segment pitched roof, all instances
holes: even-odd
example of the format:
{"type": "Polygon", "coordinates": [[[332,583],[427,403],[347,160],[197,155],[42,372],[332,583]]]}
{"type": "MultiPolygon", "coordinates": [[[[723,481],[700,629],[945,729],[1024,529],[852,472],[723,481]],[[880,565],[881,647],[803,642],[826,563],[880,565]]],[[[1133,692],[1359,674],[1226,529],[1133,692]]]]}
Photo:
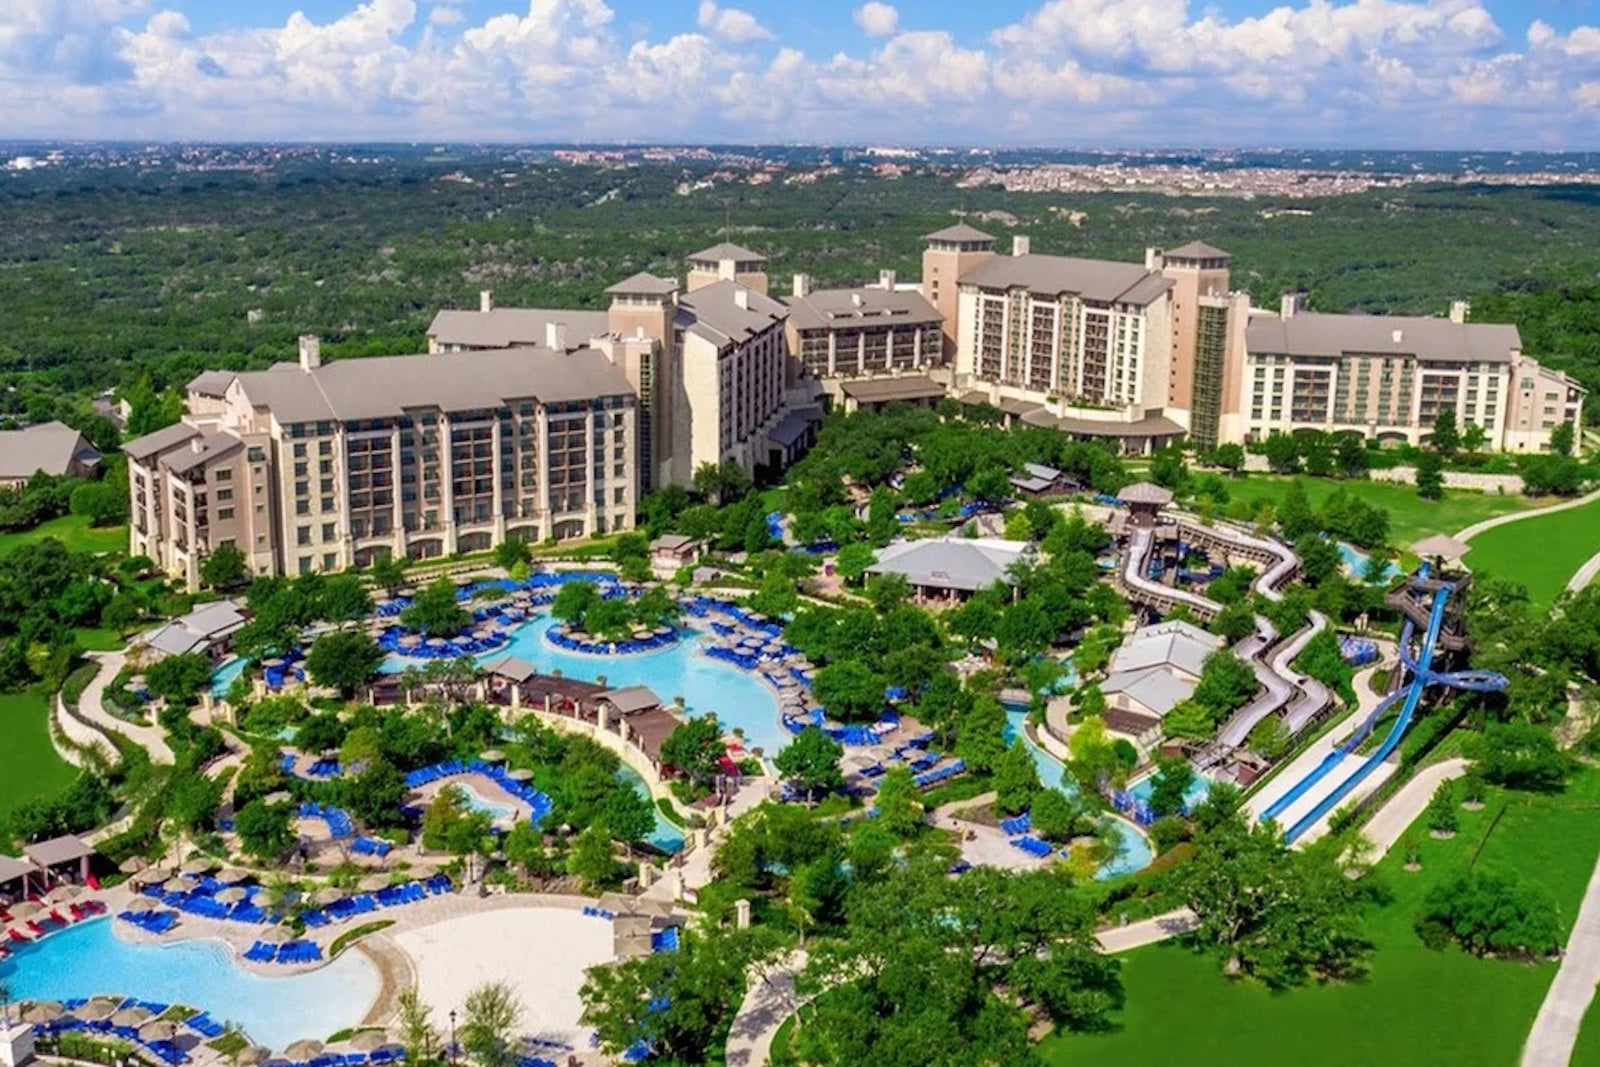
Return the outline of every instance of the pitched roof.
{"type": "Polygon", "coordinates": [[[1024,288],[1042,295],[1075,294],[1087,300],[1102,303],[1150,304],[1171,288],[1171,281],[1137,264],[1049,255],[1027,254],[1019,256],[997,256],[970,270],[959,279],[961,284],[1000,289],[1024,288]]]}
{"type": "Polygon", "coordinates": [[[243,446],[242,440],[230,432],[225,431],[195,439],[190,447],[169,450],[159,458],[160,466],[180,474],[213,460],[221,458],[243,446]]]}
{"type": "Polygon", "coordinates": [[[1026,552],[1026,544],[992,539],[947,538],[892,544],[879,552],[879,561],[867,569],[872,573],[896,573],[904,575],[912,585],[973,592],[990,587],[997,581],[1009,581],[1006,570],[1026,552]]]}
{"type": "Polygon", "coordinates": [[[680,287],[675,279],[660,277],[647,272],[639,272],[607,288],[606,293],[633,293],[666,294],[675,291],[680,287]]]}
{"type": "Polygon", "coordinates": [[[91,466],[100,460],[100,453],[89,445],[80,432],[57,420],[14,431],[0,432],[0,478],[27,478],[41,470],[54,476],[67,473],[75,459],[91,466]]]}
{"type": "Polygon", "coordinates": [[[1150,482],[1137,482],[1124,487],[1116,496],[1125,503],[1153,504],[1163,506],[1171,503],[1174,497],[1170,490],[1150,482]]]}
{"type": "Polygon", "coordinates": [[[790,321],[799,329],[851,327],[867,325],[906,325],[942,323],[942,315],[918,291],[869,287],[815,290],[806,296],[785,298],[790,310],[790,321]]]}
{"type": "Polygon", "coordinates": [[[1142,669],[1114,672],[1101,683],[1101,692],[1107,696],[1122,695],[1158,716],[1165,716],[1175,705],[1193,695],[1197,682],[1179,676],[1164,666],[1153,666],[1142,669]]]}
{"type": "Polygon", "coordinates": [[[784,304],[735,281],[724,279],[694,290],[680,298],[677,323],[680,328],[693,332],[720,347],[729,343],[739,343],[784,322],[789,311],[784,304]],[[738,305],[742,290],[745,306],[738,305]]]}
{"type": "Polygon", "coordinates": [[[42,867],[50,867],[80,859],[95,854],[95,849],[77,836],[67,835],[24,847],[24,854],[42,867]]]}
{"type": "Polygon", "coordinates": [[[197,393],[208,396],[222,397],[236,376],[236,372],[221,370],[208,370],[201,373],[187,383],[186,392],[197,393]]]}
{"type": "Polygon", "coordinates": [[[481,665],[486,673],[519,683],[527,680],[537,674],[537,669],[532,665],[514,656],[506,655],[485,662],[481,665]]]}
{"type": "Polygon", "coordinates": [[[932,241],[955,242],[969,243],[983,241],[995,241],[994,237],[975,228],[965,223],[959,223],[925,235],[923,240],[932,241]]]}
{"type": "Polygon", "coordinates": [[[1173,667],[1197,678],[1201,675],[1206,658],[1223,645],[1222,639],[1188,623],[1179,621],[1159,623],[1136,630],[1112,655],[1108,669],[1114,673],[1139,671],[1152,667],[1173,667]]]}
{"type": "Polygon", "coordinates": [[[35,864],[27,860],[8,856],[0,855],[0,885],[36,872],[38,869],[35,864]]]}
{"type": "Polygon", "coordinates": [[[547,338],[547,326],[552,323],[566,325],[569,344],[578,344],[607,333],[609,329],[608,313],[604,311],[561,309],[530,309],[505,307],[487,311],[447,309],[436,314],[427,332],[428,337],[441,345],[459,345],[472,348],[503,348],[531,345],[545,345],[547,338]]]}
{"type": "Polygon", "coordinates": [[[603,700],[611,704],[620,712],[625,715],[661,706],[663,701],[648,687],[637,685],[602,692],[596,696],[595,700],[603,700]]]}
{"type": "Polygon", "coordinates": [[[602,354],[589,348],[563,353],[540,347],[515,348],[422,356],[375,357],[337,361],[306,372],[297,364],[282,364],[272,370],[238,375],[240,384],[252,405],[269,408],[281,423],[392,417],[410,409],[468,410],[496,408],[514,399],[534,399],[546,403],[587,400],[603,396],[633,396],[632,390],[619,370],[602,354]]]}
{"type": "Polygon", "coordinates": [[[247,620],[234,601],[224,600],[199,606],[187,614],[148,631],[139,638],[139,642],[153,650],[171,655],[180,655],[209,648],[213,643],[231,635],[243,627],[247,620]]]}
{"type": "Polygon", "coordinates": [[[1231,258],[1230,254],[1213,246],[1200,241],[1194,241],[1169,251],[1164,255],[1171,257],[1189,259],[1206,259],[1231,258]]]}
{"type": "Polygon", "coordinates": [[[1412,355],[1425,359],[1509,363],[1513,352],[1521,349],[1520,334],[1514,325],[1451,322],[1448,318],[1359,314],[1330,314],[1299,312],[1286,319],[1273,316],[1253,317],[1247,326],[1246,345],[1248,352],[1303,356],[1337,357],[1346,353],[1382,355],[1412,355]]]}
{"type": "Polygon", "coordinates": [[[189,424],[180,422],[122,444],[122,451],[136,459],[142,460],[185,443],[191,438],[200,435],[199,429],[189,424]]]}
{"type": "Polygon", "coordinates": [[[1444,535],[1435,534],[1416,542],[1412,547],[1418,556],[1426,558],[1437,557],[1452,561],[1459,561],[1471,551],[1472,546],[1454,538],[1444,535]]]}
{"type": "Polygon", "coordinates": [[[723,242],[691,254],[687,258],[691,261],[702,261],[719,262],[725,260],[766,262],[766,257],[754,251],[732,243],[723,242]]]}

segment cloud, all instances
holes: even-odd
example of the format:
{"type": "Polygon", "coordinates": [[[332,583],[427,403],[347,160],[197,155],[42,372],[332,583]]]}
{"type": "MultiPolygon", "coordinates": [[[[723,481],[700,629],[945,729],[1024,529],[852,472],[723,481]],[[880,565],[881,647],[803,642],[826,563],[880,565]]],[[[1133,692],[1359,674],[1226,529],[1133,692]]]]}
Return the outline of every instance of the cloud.
{"type": "Polygon", "coordinates": [[[869,37],[886,37],[894,33],[898,27],[899,14],[896,8],[889,4],[872,0],[853,11],[853,19],[862,32],[869,37]]]}
{"type": "Polygon", "coordinates": [[[697,15],[698,26],[714,37],[732,42],[741,43],[773,39],[773,33],[762,25],[753,14],[739,9],[720,7],[712,0],[700,0],[697,15]]]}
{"type": "Polygon", "coordinates": [[[757,0],[746,9],[700,0],[692,30],[664,36],[618,20],[606,0],[521,0],[519,10],[488,15],[456,0],[347,0],[321,21],[299,12],[274,20],[257,17],[223,31],[197,32],[178,8],[201,0],[5,0],[0,3],[0,81],[7,87],[0,136],[183,138],[838,141],[1147,144],[1335,143],[1380,146],[1585,144],[1600,138],[1600,26],[1500,25],[1482,0],[1293,0],[1239,19],[1185,0],[1040,0],[1020,18],[993,24],[984,36],[959,38],[942,27],[902,30],[895,6],[871,0],[852,12],[862,35],[830,53],[773,46],[757,0]]]}

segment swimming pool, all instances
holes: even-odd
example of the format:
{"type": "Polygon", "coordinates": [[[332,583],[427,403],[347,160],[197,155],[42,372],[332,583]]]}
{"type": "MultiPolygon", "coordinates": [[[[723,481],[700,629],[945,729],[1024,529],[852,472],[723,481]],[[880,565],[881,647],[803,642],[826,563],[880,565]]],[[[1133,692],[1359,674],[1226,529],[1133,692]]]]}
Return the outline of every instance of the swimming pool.
{"type": "Polygon", "coordinates": [[[350,951],[320,970],[295,976],[261,977],[238,969],[231,948],[214,940],[180,942],[166,945],[131,945],[115,937],[110,917],[80,923],[32,945],[19,946],[10,958],[0,962],[0,980],[8,986],[12,1000],[60,1000],[104,994],[120,994],[158,1002],[182,1004],[206,1011],[217,1020],[239,1023],[251,1039],[278,1051],[302,1038],[324,1039],[336,1031],[357,1025],[380,992],[381,978],[362,953],[350,951]]]}
{"type": "Polygon", "coordinates": [[[249,662],[245,657],[234,657],[226,662],[213,673],[211,689],[212,694],[215,698],[222,699],[226,697],[234,681],[243,673],[249,662]]]}
{"type": "MultiPolygon", "coordinates": [[[[742,729],[747,745],[760,747],[769,759],[789,743],[790,736],[780,724],[777,697],[757,676],[700,654],[701,640],[698,634],[671,647],[646,653],[618,656],[575,653],[555,648],[544,637],[557,620],[544,615],[517,628],[509,645],[482,658],[490,659],[509,654],[547,673],[559,669],[565,677],[594,681],[603,676],[610,687],[647,686],[667,704],[682,696],[689,712],[699,715],[714,711],[725,730],[742,729]]],[[[418,662],[391,656],[383,668],[392,674],[418,662]]]]}
{"type": "MultiPolygon", "coordinates": [[[[1066,769],[1062,763],[1030,739],[1024,728],[1028,713],[1026,707],[1008,706],[1006,710],[1007,721],[1004,736],[1007,743],[1020,738],[1032,754],[1042,785],[1058,789],[1070,796],[1078,794],[1077,784],[1066,775],[1066,769]]],[[[1140,870],[1149,865],[1154,857],[1153,849],[1147,836],[1123,820],[1116,818],[1115,823],[1121,835],[1121,844],[1116,855],[1097,871],[1097,879],[1108,879],[1140,870]]]]}
{"type": "MultiPolygon", "coordinates": [[[[1191,811],[1206,799],[1211,783],[1210,779],[1197,774],[1185,792],[1184,797],[1185,807],[1191,811]]],[[[1128,791],[1137,800],[1148,803],[1154,788],[1154,774],[1151,774],[1130,785],[1128,791]]]]}
{"type": "Polygon", "coordinates": [[[487,813],[496,822],[509,821],[515,816],[516,810],[514,806],[488,800],[473,787],[456,783],[462,794],[468,808],[474,811],[487,813]]]}
{"type": "MultiPolygon", "coordinates": [[[[1360,580],[1365,580],[1371,556],[1350,544],[1342,541],[1336,543],[1344,563],[1344,568],[1348,576],[1360,580]]],[[[1387,581],[1401,573],[1400,569],[1391,562],[1386,564],[1382,581],[1387,581]]]]}
{"type": "Polygon", "coordinates": [[[625,763],[617,772],[618,779],[630,782],[639,793],[651,802],[655,817],[655,828],[646,836],[646,841],[665,852],[674,854],[682,851],[686,843],[684,833],[663,815],[650,792],[647,784],[641,776],[625,763]]]}

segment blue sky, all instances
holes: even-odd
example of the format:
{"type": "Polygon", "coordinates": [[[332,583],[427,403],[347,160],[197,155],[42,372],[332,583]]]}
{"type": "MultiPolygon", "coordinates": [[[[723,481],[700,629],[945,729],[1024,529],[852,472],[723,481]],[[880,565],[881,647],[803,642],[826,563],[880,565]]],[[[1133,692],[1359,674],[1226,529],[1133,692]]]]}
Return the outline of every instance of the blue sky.
{"type": "Polygon", "coordinates": [[[280,0],[0,0],[0,137],[126,137],[176,139],[792,141],[1096,146],[1247,145],[1595,149],[1600,143],[1600,0],[1225,0],[994,0],[956,4],[877,0],[280,0]]]}

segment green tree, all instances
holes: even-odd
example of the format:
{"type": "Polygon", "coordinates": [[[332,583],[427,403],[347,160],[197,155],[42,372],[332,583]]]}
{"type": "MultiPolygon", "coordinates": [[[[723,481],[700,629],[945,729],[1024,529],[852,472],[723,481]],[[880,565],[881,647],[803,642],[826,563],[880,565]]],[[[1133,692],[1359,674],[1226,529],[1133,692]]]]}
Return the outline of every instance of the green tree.
{"type": "Polygon", "coordinates": [[[400,825],[400,807],[409,789],[403,772],[384,756],[369,757],[356,773],[350,773],[347,760],[347,774],[337,784],[336,794],[340,805],[354,818],[366,825],[376,827],[388,827],[400,825]]]}
{"type": "Polygon", "coordinates": [[[1452,835],[1459,830],[1459,816],[1451,782],[1441,782],[1430,799],[1425,812],[1427,827],[1434,833],[1444,835],[1452,835]]]}
{"type": "Polygon", "coordinates": [[[870,544],[854,542],[842,546],[836,557],[835,568],[840,578],[847,583],[854,584],[860,581],[865,575],[868,569],[876,564],[877,558],[870,544]]]}
{"type": "Polygon", "coordinates": [[[889,544],[898,531],[895,503],[892,493],[886,487],[878,486],[871,494],[868,505],[867,528],[868,541],[874,547],[881,548],[889,544]]]}
{"type": "Polygon", "coordinates": [[[897,838],[904,840],[917,832],[922,824],[923,807],[910,769],[902,764],[890,767],[881,780],[875,802],[878,813],[874,821],[897,838]]]}
{"type": "Polygon", "coordinates": [[[1442,948],[1447,941],[1454,940],[1466,951],[1478,955],[1544,956],[1558,951],[1561,927],[1556,906],[1544,891],[1519,879],[1514,873],[1473,869],[1435,887],[1428,896],[1416,924],[1420,939],[1431,948],[1442,948]]]}
{"type": "Polygon", "coordinates": [[[269,865],[281,859],[294,844],[296,837],[293,826],[291,806],[287,803],[269,804],[257,797],[238,810],[235,816],[235,829],[244,850],[263,864],[269,865]]]}
{"type": "Polygon", "coordinates": [[[1221,444],[1207,457],[1209,463],[1228,471],[1230,475],[1236,475],[1244,467],[1246,456],[1243,446],[1237,443],[1230,442],[1221,444]]]}
{"type": "Polygon", "coordinates": [[[92,527],[106,527],[115,526],[125,521],[127,516],[128,496],[126,491],[120,491],[108,482],[93,482],[80,485],[71,494],[69,507],[72,515],[88,517],[92,527]]]}
{"type": "Polygon", "coordinates": [[[432,1060],[439,1043],[439,1035],[432,1021],[430,1008],[422,998],[418,986],[412,985],[401,991],[397,1000],[397,1033],[406,1052],[406,1061],[413,1064],[423,1064],[432,1060]]]}
{"type": "Polygon", "coordinates": [[[404,560],[390,556],[382,556],[372,563],[367,573],[374,586],[389,596],[405,583],[405,565],[404,560]]]}
{"type": "Polygon", "coordinates": [[[677,726],[661,744],[661,761],[686,775],[694,785],[703,786],[715,777],[721,760],[726,753],[726,746],[722,738],[722,727],[713,713],[702,716],[692,717],[677,726]]]}
{"type": "Polygon", "coordinates": [[[1277,509],[1277,519],[1286,539],[1294,543],[1305,537],[1320,532],[1321,521],[1310,504],[1303,484],[1297,480],[1290,483],[1277,509]]]}
{"type": "Polygon", "coordinates": [[[249,578],[248,562],[243,552],[230,542],[224,542],[203,559],[199,568],[200,579],[207,586],[214,589],[234,589],[243,586],[249,578]]]}
{"type": "Polygon", "coordinates": [[[1369,468],[1369,462],[1364,441],[1359,434],[1346,433],[1338,435],[1335,447],[1334,465],[1340,477],[1348,479],[1364,478],[1369,468]]]}
{"type": "Polygon", "coordinates": [[[600,821],[615,839],[631,846],[645,839],[656,828],[655,807],[650,798],[626,781],[615,780],[615,786],[610,792],[601,808],[600,821]]]}
{"type": "Polygon", "coordinates": [[[493,551],[493,559],[496,565],[509,572],[520,566],[525,567],[532,558],[530,549],[526,542],[518,538],[509,538],[496,545],[493,551]]]}
{"type": "Polygon", "coordinates": [[[1177,815],[1183,813],[1186,803],[1186,795],[1196,776],[1188,760],[1181,757],[1161,759],[1158,772],[1153,780],[1149,803],[1152,812],[1158,816],[1177,815]]]}
{"type": "Polygon", "coordinates": [[[1055,844],[1064,844],[1074,835],[1079,819],[1079,812],[1071,799],[1057,789],[1044,788],[1035,793],[1032,802],[1030,821],[1033,832],[1045,840],[1055,844]]]}
{"type": "Polygon", "coordinates": [[[1442,459],[1437,452],[1425,452],[1419,455],[1416,467],[1415,479],[1418,496],[1426,500],[1438,500],[1443,496],[1444,484],[1442,459]]]}
{"type": "Polygon", "coordinates": [[[190,704],[210,685],[212,669],[209,658],[203,653],[185,653],[165,657],[145,670],[146,687],[152,696],[164,698],[173,704],[190,704]]]}
{"type": "Polygon", "coordinates": [[[828,793],[842,788],[844,779],[839,765],[844,751],[842,746],[830,738],[817,726],[807,726],[787,747],[777,754],[775,761],[778,772],[811,800],[819,793],[828,793]]]}
{"type": "Polygon", "coordinates": [[[441,577],[421,590],[401,615],[401,623],[407,628],[433,637],[448,639],[456,636],[471,622],[471,616],[460,605],[456,598],[454,584],[448,577],[441,577]]]}
{"type": "Polygon", "coordinates": [[[1484,427],[1474,422],[1469,421],[1462,427],[1461,438],[1461,447],[1469,453],[1477,453],[1483,451],[1488,439],[1488,434],[1484,427]]]}
{"type": "Polygon", "coordinates": [[[1008,746],[998,762],[994,774],[994,785],[996,793],[996,809],[1007,815],[1016,815],[1029,808],[1042,786],[1034,760],[1028,747],[1019,740],[1008,746]]]}
{"type": "Polygon", "coordinates": [[[448,785],[437,792],[424,812],[421,830],[422,844],[428,849],[442,851],[448,849],[451,833],[456,824],[464,819],[468,810],[465,795],[458,786],[448,785]]]}
{"type": "Polygon", "coordinates": [[[586,887],[592,890],[608,884],[616,875],[617,865],[612,855],[610,838],[604,826],[597,823],[583,830],[574,841],[568,857],[568,872],[583,882],[586,887]]]}
{"type": "Polygon", "coordinates": [[[515,1060],[515,1043],[518,1038],[517,1029],[523,1014],[523,1008],[508,983],[493,982],[474,987],[466,997],[459,1037],[463,1049],[482,1067],[506,1067],[515,1060]]]}
{"type": "Polygon", "coordinates": [[[1504,723],[1491,723],[1486,726],[1477,744],[1475,769],[1485,781],[1514,789],[1535,792],[1555,792],[1563,788],[1572,766],[1571,760],[1560,748],[1550,730],[1534,723],[1515,721],[1504,723]]]}
{"type": "Polygon", "coordinates": [[[1300,446],[1298,440],[1292,435],[1273,431],[1262,445],[1262,451],[1267,457],[1270,469],[1275,473],[1284,474],[1298,473],[1300,466],[1300,446]]]}
{"type": "Polygon", "coordinates": [[[834,719],[848,723],[877,721],[886,706],[886,683],[884,677],[860,660],[851,659],[827,664],[817,669],[813,681],[813,695],[834,719]]]}
{"type": "Polygon", "coordinates": [[[1572,455],[1575,442],[1575,430],[1573,424],[1567,420],[1555,425],[1550,434],[1550,450],[1553,454],[1566,457],[1572,455]]]}
{"type": "Polygon", "coordinates": [[[318,612],[321,618],[337,624],[363,620],[372,614],[373,606],[372,598],[359,578],[353,574],[331,576],[324,582],[318,596],[318,612]]]}
{"type": "Polygon", "coordinates": [[[333,631],[318,637],[307,654],[307,668],[317,684],[337,689],[347,699],[360,687],[376,675],[384,660],[385,654],[372,637],[361,631],[333,631]]]}
{"type": "Polygon", "coordinates": [[[1440,410],[1434,421],[1430,438],[1430,445],[1436,452],[1446,456],[1454,456],[1460,449],[1461,439],[1456,410],[1447,406],[1440,410]]]}
{"type": "Polygon", "coordinates": [[[957,723],[955,752],[977,773],[990,773],[997,767],[1006,751],[1004,735],[1006,722],[1004,707],[993,694],[981,693],[974,695],[968,708],[960,714],[957,723]]]}

